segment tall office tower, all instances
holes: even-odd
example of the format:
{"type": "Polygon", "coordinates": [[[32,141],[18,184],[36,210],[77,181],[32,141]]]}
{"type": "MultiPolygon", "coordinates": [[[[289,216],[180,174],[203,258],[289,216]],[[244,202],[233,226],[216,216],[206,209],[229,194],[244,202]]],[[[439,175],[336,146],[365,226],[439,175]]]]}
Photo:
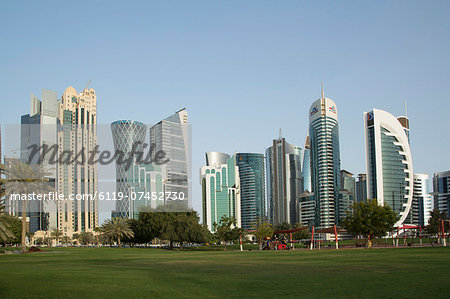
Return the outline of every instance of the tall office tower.
{"type": "Polygon", "coordinates": [[[450,171],[434,173],[433,179],[433,183],[434,209],[438,208],[440,212],[446,212],[450,216],[450,171]]]}
{"type": "Polygon", "coordinates": [[[365,172],[360,174],[358,174],[358,180],[356,183],[356,201],[359,202],[367,202],[367,180],[365,172]]]}
{"type": "Polygon", "coordinates": [[[183,108],[150,128],[150,144],[155,144],[155,153],[162,150],[165,154],[165,159],[169,159],[167,165],[167,178],[165,186],[165,192],[172,192],[178,198],[185,198],[181,202],[185,203],[187,207],[190,206],[189,188],[190,168],[190,146],[188,120],[188,115],[187,110],[183,108]]]}
{"type": "Polygon", "coordinates": [[[278,225],[285,222],[294,224],[298,218],[296,208],[298,209],[297,199],[302,192],[301,165],[301,148],[288,143],[280,135],[280,139],[273,140],[273,145],[266,150],[266,160],[267,192],[269,216],[269,221],[274,225],[278,225]]]}
{"type": "Polygon", "coordinates": [[[241,227],[241,198],[239,174],[239,170],[236,164],[236,156],[231,157],[227,154],[216,152],[206,152],[206,165],[200,169],[200,182],[202,186],[202,201],[203,223],[207,225],[209,230],[213,232],[215,224],[219,224],[222,216],[235,218],[237,227],[241,227]]]}
{"type": "Polygon", "coordinates": [[[241,220],[242,228],[249,230],[253,229],[254,223],[262,221],[266,218],[265,193],[264,172],[264,155],[256,153],[235,153],[236,163],[239,169],[239,173],[241,192],[241,220]]]}
{"type": "Polygon", "coordinates": [[[302,169],[303,191],[299,196],[298,211],[298,215],[299,217],[297,221],[301,223],[304,226],[310,226],[314,225],[315,213],[315,206],[314,197],[312,191],[311,175],[310,150],[309,138],[308,134],[305,140],[303,155],[302,160],[302,169]]]}
{"type": "Polygon", "coordinates": [[[412,159],[409,141],[409,120],[405,117],[396,118],[391,114],[383,110],[373,109],[373,111],[364,113],[364,122],[366,145],[367,181],[367,195],[368,199],[377,199],[378,205],[389,205],[400,217],[395,226],[399,226],[404,223],[411,207],[413,192],[413,170],[412,159]]]}
{"type": "Polygon", "coordinates": [[[314,192],[315,210],[315,226],[321,228],[327,228],[337,223],[336,213],[339,209],[340,171],[340,154],[339,139],[338,120],[336,104],[330,99],[325,97],[322,88],[322,97],[313,103],[309,111],[309,133],[311,157],[311,170],[312,192],[314,192]]]}
{"type": "Polygon", "coordinates": [[[341,189],[339,193],[339,202],[338,206],[339,208],[336,212],[338,223],[340,225],[343,218],[347,216],[347,212],[351,212],[352,206],[355,201],[356,182],[353,174],[345,170],[340,170],[340,187],[341,189]]]}
{"type": "Polygon", "coordinates": [[[410,215],[408,220],[413,224],[423,226],[428,224],[428,221],[431,216],[430,214],[433,209],[433,201],[431,195],[428,191],[428,182],[429,178],[428,174],[414,174],[413,197],[412,203],[410,211],[410,215]]]}
{"type": "Polygon", "coordinates": [[[310,155],[311,155],[310,150],[309,136],[308,134],[305,140],[304,149],[302,159],[302,173],[303,187],[303,191],[307,191],[312,192],[311,174],[311,170],[310,155]]]}
{"type": "Polygon", "coordinates": [[[129,120],[120,120],[112,123],[111,127],[113,138],[115,153],[123,153],[124,157],[124,161],[131,159],[129,165],[127,162],[122,163],[116,158],[116,188],[117,196],[116,206],[112,216],[115,217],[138,218],[139,214],[143,207],[155,208],[164,203],[164,196],[161,197],[165,189],[164,183],[167,178],[165,164],[159,165],[145,161],[149,149],[143,146],[146,136],[147,126],[140,122],[129,120]]]}
{"type": "MultiPolygon", "coordinates": [[[[58,228],[68,234],[83,232],[91,232],[98,224],[98,199],[96,196],[97,192],[98,178],[97,163],[89,163],[89,159],[84,159],[78,158],[76,162],[66,163],[58,163],[57,172],[57,192],[64,195],[65,201],[58,201],[58,228]],[[71,195],[77,197],[75,200],[69,200],[71,195]]],[[[59,102],[59,125],[57,134],[58,144],[58,157],[61,157],[70,152],[77,154],[84,151],[86,155],[90,152],[95,150],[97,143],[96,122],[96,95],[94,89],[85,89],[79,93],[72,87],[68,87],[59,102]]]]}
{"type": "MultiPolygon", "coordinates": [[[[40,153],[31,156],[33,147],[39,148],[44,145],[50,148],[56,144],[57,140],[57,93],[53,91],[42,89],[41,101],[33,94],[31,94],[30,113],[22,116],[21,117],[20,160],[24,163],[35,164],[39,164],[40,153]]],[[[57,222],[56,203],[53,201],[28,201],[27,214],[30,220],[30,232],[33,233],[39,230],[47,230],[57,228],[57,222]]],[[[55,165],[49,165],[49,160],[52,155],[46,155],[41,163],[49,172],[48,183],[51,188],[55,188],[56,169],[55,165]]]]}

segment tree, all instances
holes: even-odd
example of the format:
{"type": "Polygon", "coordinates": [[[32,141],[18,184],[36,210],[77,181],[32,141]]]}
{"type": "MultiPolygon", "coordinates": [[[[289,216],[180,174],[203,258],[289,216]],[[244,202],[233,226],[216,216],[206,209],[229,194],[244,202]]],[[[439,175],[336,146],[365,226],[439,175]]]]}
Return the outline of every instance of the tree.
{"type": "Polygon", "coordinates": [[[255,235],[258,241],[259,245],[259,250],[261,251],[262,250],[262,246],[264,239],[268,237],[272,237],[274,230],[271,225],[265,220],[261,221],[257,221],[253,223],[253,227],[255,231],[255,235]]]}
{"type": "Polygon", "coordinates": [[[279,231],[288,230],[292,229],[292,228],[291,224],[287,222],[282,222],[284,223],[279,224],[276,226],[274,228],[275,231],[279,231]]]}
{"type": "Polygon", "coordinates": [[[60,237],[63,236],[63,232],[57,229],[52,230],[50,236],[54,239],[56,240],[56,244],[58,244],[59,240],[60,237]]]}
{"type": "Polygon", "coordinates": [[[73,235],[72,233],[72,239],[76,242],[78,242],[79,234],[78,233],[74,233],[73,235]]]}
{"type": "Polygon", "coordinates": [[[6,242],[7,244],[9,239],[14,237],[14,235],[12,231],[10,220],[8,216],[4,212],[4,207],[3,203],[0,203],[0,241],[6,242]]]}
{"type": "Polygon", "coordinates": [[[121,239],[124,237],[131,237],[135,235],[128,224],[128,220],[126,218],[118,217],[116,218],[106,220],[102,226],[101,227],[101,231],[104,233],[117,241],[119,248],[121,245],[121,239]]]}
{"type": "Polygon", "coordinates": [[[393,230],[394,225],[398,219],[398,217],[394,211],[387,205],[383,206],[378,205],[376,198],[365,202],[360,202],[352,204],[352,213],[348,212],[347,216],[343,220],[343,227],[350,233],[354,235],[363,235],[367,241],[368,236],[375,237],[380,237],[385,236],[388,232],[393,230]]]}
{"type": "Polygon", "coordinates": [[[20,243],[21,239],[22,224],[20,219],[14,216],[6,214],[0,214],[0,223],[1,221],[0,227],[2,223],[7,229],[8,234],[7,235],[4,230],[3,232],[1,226],[0,228],[0,243],[9,244],[16,244],[20,243]]]}
{"type": "Polygon", "coordinates": [[[62,236],[61,239],[62,244],[65,244],[66,245],[71,243],[71,238],[68,236],[62,236]]]}
{"type": "Polygon", "coordinates": [[[22,221],[22,232],[21,237],[22,249],[22,253],[26,253],[26,233],[27,203],[30,194],[40,194],[47,193],[54,190],[48,183],[48,179],[46,179],[50,174],[46,167],[40,164],[36,164],[32,165],[24,163],[18,160],[11,160],[7,166],[1,166],[6,176],[5,191],[6,195],[16,194],[20,194],[21,199],[22,221]]]}
{"type": "Polygon", "coordinates": [[[4,241],[5,242],[5,244],[8,239],[13,237],[13,233],[11,230],[9,221],[5,213],[5,206],[3,200],[3,199],[5,195],[5,181],[1,176],[4,172],[5,168],[4,165],[0,165],[0,201],[1,199],[0,206],[0,241],[4,241]]]}
{"type": "Polygon", "coordinates": [[[90,232],[82,232],[76,236],[80,244],[84,245],[88,245],[94,242],[94,237],[92,233],[90,232]]]}
{"type": "Polygon", "coordinates": [[[228,217],[224,215],[221,219],[218,225],[216,223],[215,228],[215,234],[216,236],[220,241],[225,243],[225,247],[224,250],[226,250],[226,246],[228,242],[234,241],[238,239],[241,233],[242,229],[237,227],[237,223],[235,218],[233,217],[228,217]]]}
{"type": "Polygon", "coordinates": [[[293,229],[301,229],[302,227],[302,230],[294,232],[293,235],[293,239],[300,240],[306,239],[310,239],[311,238],[311,234],[308,229],[309,228],[305,227],[300,223],[296,223],[293,225],[293,229]]]}
{"type": "Polygon", "coordinates": [[[430,216],[431,216],[429,219],[428,224],[426,227],[426,231],[429,235],[430,243],[434,246],[432,240],[431,242],[431,237],[432,235],[436,236],[439,232],[442,224],[441,225],[441,220],[447,220],[448,216],[447,216],[446,212],[440,212],[438,208],[435,208],[434,210],[430,212],[430,216]]]}

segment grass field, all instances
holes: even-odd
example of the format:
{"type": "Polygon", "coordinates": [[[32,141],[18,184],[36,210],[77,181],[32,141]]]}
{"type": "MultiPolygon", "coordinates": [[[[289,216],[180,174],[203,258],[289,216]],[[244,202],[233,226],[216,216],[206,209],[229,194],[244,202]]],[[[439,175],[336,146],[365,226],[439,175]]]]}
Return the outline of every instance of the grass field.
{"type": "Polygon", "coordinates": [[[247,251],[243,252],[229,251],[174,251],[154,249],[126,248],[48,248],[49,252],[35,253],[24,255],[0,255],[0,298],[21,297],[87,297],[233,297],[331,297],[446,298],[450,297],[450,248],[433,248],[363,249],[347,249],[337,251],[333,249],[311,251],[307,250],[268,252],[247,251]]]}

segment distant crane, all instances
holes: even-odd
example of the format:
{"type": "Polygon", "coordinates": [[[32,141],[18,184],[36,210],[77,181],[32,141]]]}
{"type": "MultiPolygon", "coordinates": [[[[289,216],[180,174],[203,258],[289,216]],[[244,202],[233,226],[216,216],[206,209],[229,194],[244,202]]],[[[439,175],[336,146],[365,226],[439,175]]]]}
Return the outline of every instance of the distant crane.
{"type": "Polygon", "coordinates": [[[91,81],[90,79],[86,86],[83,90],[86,90],[89,85],[90,85],[91,81]]]}

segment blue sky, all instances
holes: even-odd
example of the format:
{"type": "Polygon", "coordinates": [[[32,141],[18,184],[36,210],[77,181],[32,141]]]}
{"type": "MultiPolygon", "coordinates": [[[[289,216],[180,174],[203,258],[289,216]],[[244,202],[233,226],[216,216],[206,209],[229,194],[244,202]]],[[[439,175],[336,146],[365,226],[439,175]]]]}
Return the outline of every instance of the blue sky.
{"type": "Polygon", "coordinates": [[[395,115],[404,114],[404,99],[408,102],[414,168],[415,172],[431,173],[450,169],[448,154],[450,146],[449,130],[450,60],[450,1],[170,1],[146,2],[76,1],[10,1],[0,4],[0,121],[2,125],[19,123],[21,115],[29,112],[29,92],[40,95],[42,88],[58,91],[59,97],[69,85],[81,90],[90,79],[98,97],[98,123],[108,124],[117,119],[133,119],[153,124],[183,107],[187,107],[192,128],[193,207],[200,212],[201,205],[198,169],[204,164],[204,151],[236,152],[263,152],[278,135],[279,127],[290,144],[303,145],[308,123],[308,108],[320,95],[320,83],[324,81],[325,95],[335,101],[339,110],[339,117],[342,167],[356,174],[365,171],[363,112],[376,108],[387,110],[395,115]]]}

